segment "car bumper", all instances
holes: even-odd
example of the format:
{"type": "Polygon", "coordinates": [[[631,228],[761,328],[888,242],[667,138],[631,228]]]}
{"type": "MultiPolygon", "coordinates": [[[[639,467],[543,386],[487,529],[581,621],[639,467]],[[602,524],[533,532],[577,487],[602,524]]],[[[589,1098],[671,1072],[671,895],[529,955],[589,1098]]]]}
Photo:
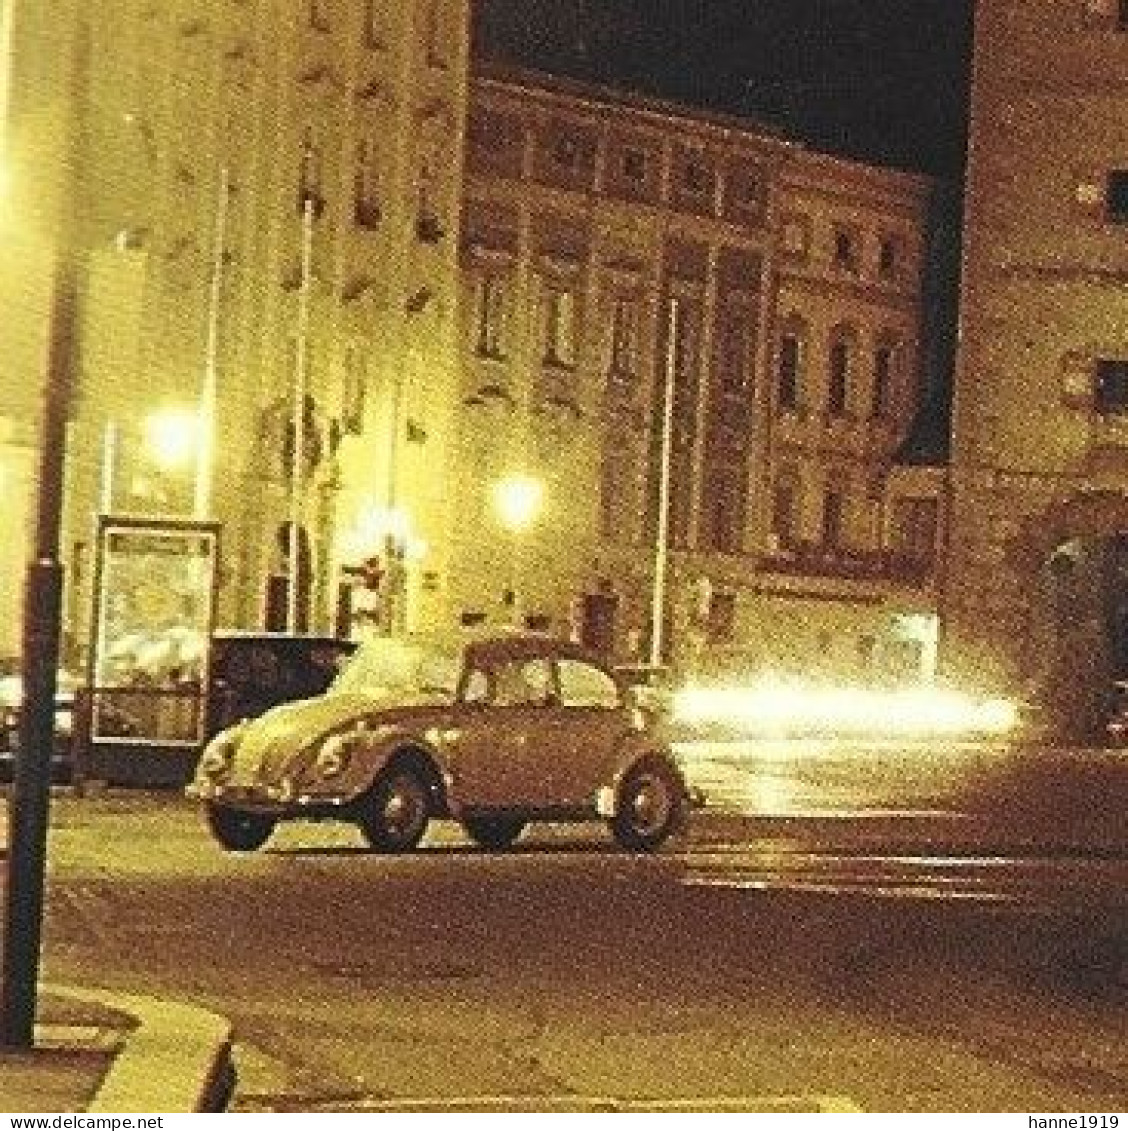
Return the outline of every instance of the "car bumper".
{"type": "Polygon", "coordinates": [[[273,785],[249,785],[221,783],[196,780],[185,788],[186,796],[197,801],[282,816],[316,815],[328,811],[338,811],[348,803],[349,798],[338,796],[315,795],[296,791],[290,782],[273,785]]]}

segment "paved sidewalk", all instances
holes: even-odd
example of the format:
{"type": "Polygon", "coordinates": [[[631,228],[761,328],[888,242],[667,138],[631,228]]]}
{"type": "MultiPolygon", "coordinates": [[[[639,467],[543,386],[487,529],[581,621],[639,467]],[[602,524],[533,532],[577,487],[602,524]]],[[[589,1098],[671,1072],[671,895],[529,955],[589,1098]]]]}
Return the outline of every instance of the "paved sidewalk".
{"type": "Polygon", "coordinates": [[[169,1113],[223,1111],[233,1086],[230,1024],[223,1018],[192,1006],[73,987],[43,986],[39,998],[41,1024],[36,1025],[35,1046],[29,1050],[0,1049],[0,1110],[6,1114],[95,1112],[112,1113],[169,1113]]]}

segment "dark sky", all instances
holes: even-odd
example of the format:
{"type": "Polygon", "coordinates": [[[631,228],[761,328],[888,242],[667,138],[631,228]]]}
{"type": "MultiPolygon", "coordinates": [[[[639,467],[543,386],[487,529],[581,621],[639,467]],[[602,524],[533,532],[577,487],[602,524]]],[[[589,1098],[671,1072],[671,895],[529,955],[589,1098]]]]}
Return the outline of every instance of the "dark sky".
{"type": "Polygon", "coordinates": [[[957,179],[963,170],[972,0],[476,0],[476,48],[486,56],[656,94],[689,104],[765,118],[822,149],[957,179]]]}

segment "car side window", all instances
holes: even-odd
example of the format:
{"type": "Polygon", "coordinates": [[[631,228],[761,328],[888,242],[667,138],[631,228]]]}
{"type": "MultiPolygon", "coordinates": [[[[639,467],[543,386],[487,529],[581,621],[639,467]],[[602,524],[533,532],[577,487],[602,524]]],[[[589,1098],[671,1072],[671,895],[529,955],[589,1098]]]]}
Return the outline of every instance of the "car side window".
{"type": "Polygon", "coordinates": [[[584,661],[572,659],[560,659],[558,665],[561,704],[566,707],[591,707],[614,708],[620,705],[619,690],[613,678],[602,670],[584,661]]]}
{"type": "Polygon", "coordinates": [[[481,704],[487,702],[489,697],[489,683],[487,673],[480,669],[472,669],[467,676],[463,696],[463,702],[474,704],[481,704]]]}
{"type": "Polygon", "coordinates": [[[548,662],[542,658],[527,661],[504,663],[494,670],[493,702],[494,706],[543,706],[551,701],[553,690],[551,673],[548,662]]]}

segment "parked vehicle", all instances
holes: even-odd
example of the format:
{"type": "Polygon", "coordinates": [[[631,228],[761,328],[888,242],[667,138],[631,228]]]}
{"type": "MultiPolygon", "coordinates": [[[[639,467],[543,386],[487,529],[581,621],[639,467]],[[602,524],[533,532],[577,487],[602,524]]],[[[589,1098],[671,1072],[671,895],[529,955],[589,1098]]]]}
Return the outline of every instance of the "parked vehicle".
{"type": "Polygon", "coordinates": [[[356,649],[356,642],[336,637],[233,630],[218,630],[212,636],[209,666],[209,691],[207,709],[206,734],[209,738],[244,719],[256,717],[278,704],[323,695],[337,676],[342,665],[356,649]]]}
{"type": "Polygon", "coordinates": [[[264,845],[279,821],[292,818],[354,821],[374,848],[390,852],[409,851],[420,842],[432,818],[456,818],[476,844],[497,850],[509,846],[532,820],[606,820],[618,843],[629,850],[654,850],[681,826],[688,807],[686,785],[671,750],[601,660],[571,642],[533,634],[483,634],[456,638],[374,638],[364,642],[325,695],[275,708],[220,732],[205,748],[188,793],[202,802],[211,831],[225,849],[249,851],[264,845]]]}
{"type": "MultiPolygon", "coordinates": [[[[16,657],[0,658],[0,781],[11,781],[19,745],[23,692],[22,662],[16,657]]],[[[54,737],[50,758],[50,776],[52,781],[62,783],[71,779],[76,705],[82,682],[79,676],[62,668],[56,678],[54,737]]],[[[127,712],[111,706],[106,709],[104,717],[105,727],[117,736],[129,736],[135,732],[135,721],[127,712]]]]}

